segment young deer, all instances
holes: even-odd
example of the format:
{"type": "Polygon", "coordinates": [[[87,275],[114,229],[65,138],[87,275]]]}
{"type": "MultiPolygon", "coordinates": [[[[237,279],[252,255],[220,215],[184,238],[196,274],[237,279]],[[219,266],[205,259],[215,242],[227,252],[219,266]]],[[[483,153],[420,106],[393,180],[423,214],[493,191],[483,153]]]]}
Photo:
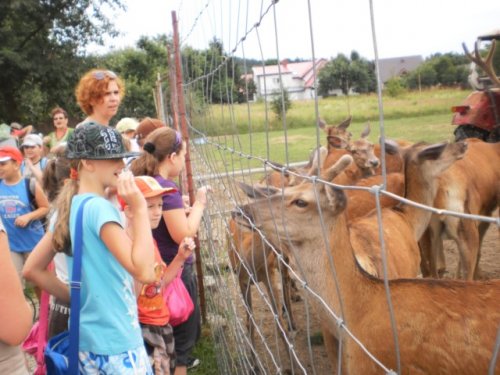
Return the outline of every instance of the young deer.
{"type": "MultiPolygon", "coordinates": [[[[247,219],[253,221],[272,243],[281,243],[284,253],[289,255],[292,265],[302,272],[307,285],[319,295],[336,314],[340,316],[351,331],[366,347],[370,352],[388,368],[396,369],[396,356],[383,281],[369,275],[359,266],[354,255],[345,213],[347,202],[346,196],[341,190],[320,184],[305,183],[297,186],[284,189],[282,194],[276,194],[255,201],[241,208],[239,222],[243,225],[248,225],[247,219]],[[336,280],[341,294],[342,311],[336,291],[336,280]],[[330,258],[335,266],[336,276],[335,281],[330,266],[330,258]],[[323,227],[328,235],[327,239],[323,237],[323,227]]],[[[402,374],[445,374],[466,375],[487,373],[500,320],[500,281],[480,282],[451,281],[420,279],[389,280],[399,344],[402,374]]],[[[342,337],[342,363],[345,374],[381,374],[382,370],[345,334],[338,336],[337,322],[323,305],[316,301],[315,308],[320,315],[329,356],[335,370],[337,357],[335,337],[342,337]]],[[[325,173],[324,179],[330,180],[350,163],[350,156],[345,156],[325,173]]],[[[418,150],[416,158],[438,158],[443,151],[434,145],[418,150]]],[[[495,373],[500,372],[500,363],[496,363],[495,373]]]]}
{"type": "MultiPolygon", "coordinates": [[[[279,262],[276,255],[257,233],[239,225],[231,218],[229,224],[230,235],[228,237],[228,253],[232,268],[237,273],[240,290],[248,310],[252,312],[252,305],[251,286],[253,282],[250,276],[249,271],[255,280],[265,285],[274,313],[278,315],[282,327],[287,328],[291,331],[295,330],[295,324],[290,300],[296,300],[301,297],[292,295],[292,281],[288,273],[288,269],[279,262]],[[288,323],[281,314],[284,309],[289,320],[288,323]]],[[[260,187],[249,187],[240,183],[246,194],[254,198],[262,196],[262,192],[270,187],[279,188],[298,184],[303,179],[292,174],[273,171],[262,180],[260,187]]],[[[309,163],[305,167],[295,171],[310,176],[316,173],[324,161],[327,151],[323,146],[311,153],[309,163]]],[[[247,313],[247,328],[252,344],[254,344],[254,331],[250,319],[247,313]]]]}
{"type": "MultiPolygon", "coordinates": [[[[418,242],[429,224],[432,212],[408,205],[400,204],[395,207],[382,209],[382,214],[384,241],[387,253],[390,278],[415,277],[420,273],[420,252],[418,242]]],[[[418,144],[411,146],[406,152],[404,158],[405,193],[404,197],[410,200],[430,206],[433,204],[437,189],[437,177],[457,160],[462,158],[467,149],[467,143],[462,142],[451,144],[437,144],[429,146],[418,144]]],[[[373,212],[350,222],[351,243],[355,250],[358,260],[365,270],[374,276],[382,277],[382,264],[380,256],[380,246],[377,213],[373,212]]]]}
{"type": "MultiPolygon", "coordinates": [[[[453,165],[437,179],[438,188],[433,207],[465,213],[490,216],[498,206],[497,191],[500,187],[500,143],[488,143],[475,139],[468,139],[469,148],[464,158],[453,165]]],[[[477,267],[483,237],[490,224],[451,216],[442,216],[433,214],[429,226],[420,243],[422,254],[422,272],[424,276],[442,277],[445,270],[443,239],[450,238],[456,243],[459,252],[460,260],[455,276],[470,280],[479,276],[477,267]]]]}

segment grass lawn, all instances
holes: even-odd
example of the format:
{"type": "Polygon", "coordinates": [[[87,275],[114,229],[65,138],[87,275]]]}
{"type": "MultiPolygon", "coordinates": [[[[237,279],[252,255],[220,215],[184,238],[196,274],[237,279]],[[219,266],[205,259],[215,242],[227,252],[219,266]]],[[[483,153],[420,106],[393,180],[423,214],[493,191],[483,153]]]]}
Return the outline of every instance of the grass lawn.
{"type": "MultiPolygon", "coordinates": [[[[246,104],[230,106],[213,105],[204,117],[193,118],[193,125],[200,131],[210,136],[211,141],[241,152],[283,163],[307,160],[309,152],[317,146],[317,130],[315,126],[315,110],[313,101],[295,101],[287,115],[287,132],[283,131],[283,123],[275,118],[274,114],[268,112],[268,125],[269,131],[265,131],[265,103],[251,103],[249,108],[246,104]],[[252,132],[249,131],[249,110],[252,132]]],[[[457,89],[436,89],[428,91],[407,93],[397,98],[384,98],[384,125],[387,138],[434,142],[453,139],[453,132],[451,106],[461,103],[468,93],[457,89]]],[[[355,140],[369,121],[372,130],[369,138],[376,143],[380,134],[377,96],[372,94],[355,96],[348,99],[340,97],[321,99],[319,103],[320,116],[329,124],[337,124],[348,116],[347,104],[353,117],[350,129],[355,140]]],[[[199,151],[211,156],[213,168],[222,172],[225,168],[259,167],[263,164],[257,160],[247,160],[224,150],[216,150],[213,145],[198,146],[199,151]]],[[[319,140],[321,145],[326,145],[325,133],[319,129],[319,140]]]]}

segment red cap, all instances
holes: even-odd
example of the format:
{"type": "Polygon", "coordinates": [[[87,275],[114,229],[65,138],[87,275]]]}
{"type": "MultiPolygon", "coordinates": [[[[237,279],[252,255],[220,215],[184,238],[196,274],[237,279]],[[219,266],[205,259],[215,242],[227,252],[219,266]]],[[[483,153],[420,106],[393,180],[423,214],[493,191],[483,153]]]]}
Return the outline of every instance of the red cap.
{"type": "Polygon", "coordinates": [[[11,160],[17,161],[18,163],[22,162],[24,158],[20,150],[15,147],[10,146],[6,146],[1,148],[0,149],[0,162],[11,160]]]}
{"type": "MultiPolygon", "coordinates": [[[[169,187],[165,188],[160,185],[157,180],[152,177],[148,176],[139,176],[135,178],[135,182],[141,192],[145,198],[150,198],[164,195],[170,193],[176,192],[177,189],[169,187]]],[[[125,201],[118,195],[118,200],[122,209],[124,209],[127,205],[125,201]]]]}

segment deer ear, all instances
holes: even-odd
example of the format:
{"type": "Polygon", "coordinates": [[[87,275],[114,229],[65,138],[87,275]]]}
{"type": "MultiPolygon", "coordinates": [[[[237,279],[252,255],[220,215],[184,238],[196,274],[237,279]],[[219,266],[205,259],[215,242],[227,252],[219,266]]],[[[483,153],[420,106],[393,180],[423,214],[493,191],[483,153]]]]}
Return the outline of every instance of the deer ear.
{"type": "Polygon", "coordinates": [[[319,128],[324,130],[325,132],[326,130],[326,125],[327,125],[325,121],[324,120],[320,118],[318,121],[318,126],[319,128]]]}
{"type": "Polygon", "coordinates": [[[331,181],[338,175],[346,169],[353,161],[353,159],[351,155],[347,154],[341,157],[337,162],[322,174],[322,178],[327,181],[331,181]]]}
{"type": "Polygon", "coordinates": [[[323,146],[320,146],[320,147],[313,150],[310,156],[310,160],[307,167],[308,169],[307,175],[310,176],[314,175],[317,170],[321,170],[328,154],[328,150],[323,146]],[[319,154],[319,160],[318,157],[318,152],[319,154]]]}
{"type": "Polygon", "coordinates": [[[241,182],[237,182],[240,188],[248,197],[256,199],[259,198],[265,198],[275,194],[281,190],[274,188],[270,186],[254,186],[241,182]]]}
{"type": "Polygon", "coordinates": [[[428,160],[435,160],[439,158],[448,144],[449,143],[441,143],[437,144],[434,144],[426,147],[419,151],[417,155],[419,160],[421,161],[428,160]]]}
{"type": "Polygon", "coordinates": [[[333,135],[331,135],[327,137],[327,138],[329,145],[335,148],[345,149],[347,148],[349,144],[348,143],[346,140],[340,137],[333,135]]]}
{"type": "Polygon", "coordinates": [[[343,121],[338,125],[337,126],[338,129],[346,130],[350,125],[352,118],[352,116],[349,116],[348,118],[343,121]]]}
{"type": "Polygon", "coordinates": [[[384,143],[385,149],[387,154],[393,155],[397,154],[400,150],[399,144],[395,141],[390,139],[386,139],[384,143]]]}
{"type": "MultiPolygon", "coordinates": [[[[284,167],[284,165],[280,163],[272,161],[269,161],[269,166],[274,170],[281,173],[284,167]]],[[[283,171],[283,176],[285,177],[289,177],[288,169],[283,171]]]]}
{"type": "Polygon", "coordinates": [[[363,131],[360,136],[362,138],[367,138],[371,131],[370,123],[367,123],[364,130],[363,131]]]}

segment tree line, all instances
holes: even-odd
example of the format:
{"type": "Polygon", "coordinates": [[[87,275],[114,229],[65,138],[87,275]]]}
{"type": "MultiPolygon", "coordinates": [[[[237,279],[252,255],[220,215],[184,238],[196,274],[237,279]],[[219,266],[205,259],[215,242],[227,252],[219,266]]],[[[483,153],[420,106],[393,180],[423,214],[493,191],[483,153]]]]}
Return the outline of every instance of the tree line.
{"type": "MultiPolygon", "coordinates": [[[[0,122],[19,122],[23,124],[32,124],[41,131],[51,130],[50,110],[57,105],[68,110],[72,126],[84,117],[74,100],[74,89],[81,75],[92,67],[103,67],[114,71],[126,81],[126,95],[116,119],[123,117],[157,116],[152,93],[159,75],[161,79],[163,92],[168,95],[167,45],[172,41],[166,36],[140,38],[135,47],[110,52],[104,55],[89,55],[84,49],[91,43],[102,43],[104,35],[117,36],[112,20],[104,15],[111,13],[105,9],[119,10],[125,8],[121,0],[20,0],[0,2],[0,122]]],[[[191,82],[202,76],[207,77],[193,86],[193,96],[187,104],[201,109],[206,104],[216,103],[243,102],[253,98],[256,84],[243,73],[251,73],[251,66],[262,66],[262,61],[234,57],[227,53],[219,40],[213,39],[205,50],[197,50],[185,45],[182,49],[184,82],[191,82]],[[217,67],[221,68],[210,75],[217,67]]],[[[346,95],[350,92],[365,93],[376,91],[374,62],[362,57],[355,50],[350,55],[338,54],[319,73],[319,95],[325,95],[338,88],[346,95]]],[[[464,55],[453,53],[431,55],[419,68],[403,77],[398,84],[409,89],[439,85],[448,86],[463,86],[467,83],[468,62],[464,55]]],[[[495,58],[495,67],[500,71],[500,52],[495,58]]],[[[268,60],[265,64],[277,64],[276,60],[268,60]]]]}

